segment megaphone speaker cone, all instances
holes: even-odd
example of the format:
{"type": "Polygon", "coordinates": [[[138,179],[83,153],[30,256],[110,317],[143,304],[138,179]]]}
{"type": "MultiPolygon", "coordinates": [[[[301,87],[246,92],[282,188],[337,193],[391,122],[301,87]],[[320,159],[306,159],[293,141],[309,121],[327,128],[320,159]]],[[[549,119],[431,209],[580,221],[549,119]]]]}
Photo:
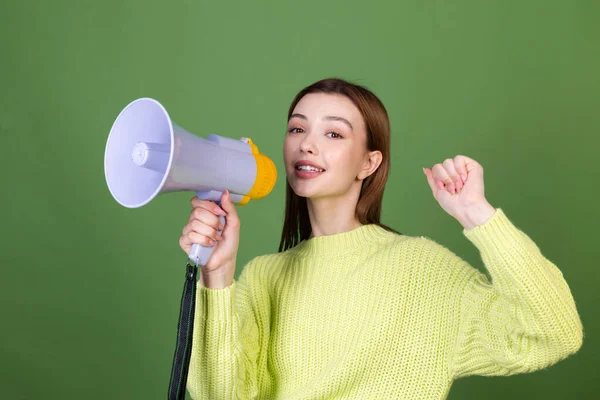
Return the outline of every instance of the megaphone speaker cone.
{"type": "Polygon", "coordinates": [[[133,208],[141,207],[151,201],[161,190],[167,179],[173,156],[173,128],[170,117],[165,109],[158,101],[148,98],[140,98],[127,105],[121,112],[113,124],[106,144],[104,164],[106,181],[110,191],[117,202],[126,207],[133,208]]]}

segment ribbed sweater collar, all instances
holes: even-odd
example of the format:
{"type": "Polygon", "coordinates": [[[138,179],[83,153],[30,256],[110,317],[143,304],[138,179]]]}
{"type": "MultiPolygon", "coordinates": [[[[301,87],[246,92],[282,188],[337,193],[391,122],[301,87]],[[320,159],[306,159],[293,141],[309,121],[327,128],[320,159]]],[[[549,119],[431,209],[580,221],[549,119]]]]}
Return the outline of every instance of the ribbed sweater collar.
{"type": "Polygon", "coordinates": [[[387,240],[392,233],[388,231],[376,224],[366,224],[352,230],[340,233],[315,237],[304,240],[290,250],[290,254],[294,254],[302,257],[323,256],[344,253],[350,253],[362,249],[366,246],[372,245],[378,242],[387,240]]]}

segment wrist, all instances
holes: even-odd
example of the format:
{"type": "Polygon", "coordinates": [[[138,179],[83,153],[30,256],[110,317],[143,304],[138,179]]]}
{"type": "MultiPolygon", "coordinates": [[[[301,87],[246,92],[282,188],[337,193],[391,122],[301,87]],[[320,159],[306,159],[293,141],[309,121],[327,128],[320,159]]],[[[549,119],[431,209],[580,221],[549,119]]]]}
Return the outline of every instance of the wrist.
{"type": "Polygon", "coordinates": [[[215,289],[221,289],[225,288],[229,286],[233,283],[233,279],[235,271],[235,263],[236,262],[224,265],[216,270],[208,271],[201,270],[201,282],[203,286],[208,288],[215,289]]]}
{"type": "Polygon", "coordinates": [[[493,216],[496,210],[490,203],[486,201],[486,202],[473,205],[467,208],[463,214],[458,220],[465,229],[469,230],[474,228],[483,224],[493,216]]]}

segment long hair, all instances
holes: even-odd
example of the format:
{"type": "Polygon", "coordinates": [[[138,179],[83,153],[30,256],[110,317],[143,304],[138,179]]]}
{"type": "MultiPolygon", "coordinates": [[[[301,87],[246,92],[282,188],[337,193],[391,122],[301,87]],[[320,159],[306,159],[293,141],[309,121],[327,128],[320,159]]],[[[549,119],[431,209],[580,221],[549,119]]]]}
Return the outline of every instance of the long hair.
{"type": "MultiPolygon", "coordinates": [[[[361,113],[365,123],[367,136],[367,147],[369,151],[379,150],[382,154],[382,161],[376,171],[363,180],[355,214],[358,221],[362,224],[375,224],[387,230],[401,235],[401,233],[381,223],[380,218],[384,190],[390,168],[390,125],[387,112],[382,102],[367,88],[339,78],[328,78],[316,82],[302,89],[294,98],[289,108],[288,115],[289,120],[298,102],[306,95],[310,93],[322,93],[343,95],[352,101],[361,113]]],[[[306,198],[296,195],[286,178],[286,205],[284,222],[279,250],[281,252],[294,247],[302,241],[309,238],[312,230],[309,217],[306,198]]]]}

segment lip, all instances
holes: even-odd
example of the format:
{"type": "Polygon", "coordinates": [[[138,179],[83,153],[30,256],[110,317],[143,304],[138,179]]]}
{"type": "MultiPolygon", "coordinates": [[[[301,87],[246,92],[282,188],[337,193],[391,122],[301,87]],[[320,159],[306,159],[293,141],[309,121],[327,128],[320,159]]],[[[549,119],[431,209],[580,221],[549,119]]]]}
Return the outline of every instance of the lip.
{"type": "Polygon", "coordinates": [[[319,165],[309,161],[305,160],[298,160],[294,165],[295,170],[298,166],[305,166],[303,165],[311,166],[315,168],[321,169],[325,170],[325,168],[319,165]]]}
{"type": "Polygon", "coordinates": [[[316,177],[324,173],[326,171],[321,172],[305,171],[295,169],[295,173],[298,178],[305,179],[311,179],[316,177]]]}
{"type": "Polygon", "coordinates": [[[298,178],[305,179],[311,179],[316,177],[322,174],[327,170],[319,165],[309,161],[305,160],[299,160],[294,164],[294,168],[295,174],[298,178]],[[314,167],[319,169],[323,169],[323,172],[311,171],[306,171],[298,170],[297,167],[302,165],[306,165],[314,167]]]}

